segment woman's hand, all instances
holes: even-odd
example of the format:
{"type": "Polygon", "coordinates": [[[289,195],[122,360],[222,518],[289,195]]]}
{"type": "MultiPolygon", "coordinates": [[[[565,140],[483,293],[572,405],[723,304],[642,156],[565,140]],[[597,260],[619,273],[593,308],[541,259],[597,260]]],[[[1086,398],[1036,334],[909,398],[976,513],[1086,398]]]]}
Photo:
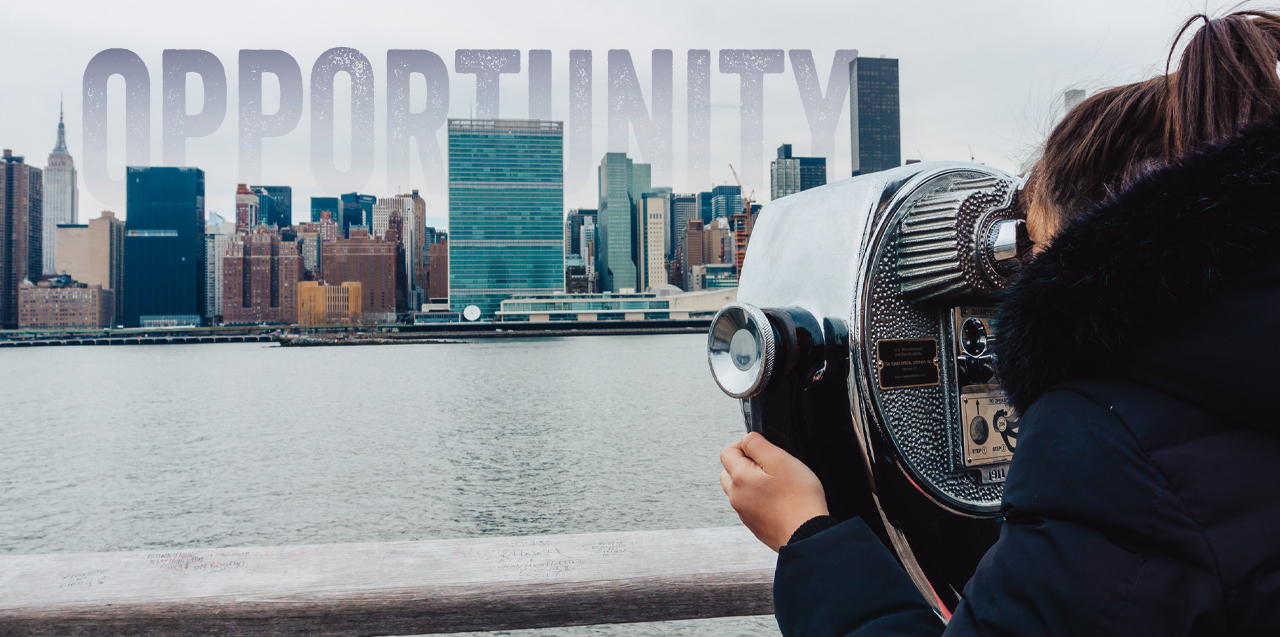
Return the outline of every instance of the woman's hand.
{"type": "Polygon", "coordinates": [[[742,521],[758,539],[775,551],[788,542],[792,534],[810,518],[828,514],[824,492],[821,483],[813,472],[801,462],[754,431],[723,450],[720,457],[724,469],[720,475],[720,482],[733,507],[742,521]]]}

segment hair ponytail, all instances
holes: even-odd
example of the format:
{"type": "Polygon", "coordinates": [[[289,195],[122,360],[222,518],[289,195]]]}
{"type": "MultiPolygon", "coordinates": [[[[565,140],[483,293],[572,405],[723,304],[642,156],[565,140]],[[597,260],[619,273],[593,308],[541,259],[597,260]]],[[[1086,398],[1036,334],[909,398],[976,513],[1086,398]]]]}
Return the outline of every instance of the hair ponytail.
{"type": "Polygon", "coordinates": [[[1102,91],[1086,99],[1070,110],[1052,131],[1031,174],[1031,204],[1029,212],[1050,237],[1070,221],[1129,185],[1152,167],[1176,159],[1203,146],[1238,134],[1248,123],[1280,114],[1280,15],[1258,11],[1240,11],[1215,20],[1199,14],[1183,24],[1166,61],[1171,63],[1178,40],[1201,19],[1205,23],[1191,35],[1175,69],[1155,78],[1102,91]]]}
{"type": "Polygon", "coordinates": [[[1246,124],[1280,113],[1280,77],[1277,73],[1277,65],[1280,61],[1280,16],[1260,11],[1242,11],[1217,19],[1210,19],[1202,15],[1191,18],[1183,26],[1175,42],[1197,21],[1203,19],[1204,23],[1192,36],[1182,54],[1176,72],[1167,75],[1171,84],[1166,157],[1172,159],[1205,145],[1237,134],[1246,124]]]}

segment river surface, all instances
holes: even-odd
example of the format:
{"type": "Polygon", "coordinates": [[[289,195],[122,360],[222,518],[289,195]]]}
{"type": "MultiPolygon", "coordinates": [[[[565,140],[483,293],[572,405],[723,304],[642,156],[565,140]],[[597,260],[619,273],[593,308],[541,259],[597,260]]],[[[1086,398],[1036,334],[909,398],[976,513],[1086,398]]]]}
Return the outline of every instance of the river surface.
{"type": "MultiPolygon", "coordinates": [[[[743,432],[736,402],[722,395],[708,374],[703,335],[648,335],[481,341],[445,344],[294,348],[249,344],[15,348],[0,352],[0,554],[17,554],[388,541],[711,527],[738,524],[718,484],[718,451],[743,432]]],[[[494,633],[520,636],[778,635],[773,617],[763,617],[494,633]]]]}

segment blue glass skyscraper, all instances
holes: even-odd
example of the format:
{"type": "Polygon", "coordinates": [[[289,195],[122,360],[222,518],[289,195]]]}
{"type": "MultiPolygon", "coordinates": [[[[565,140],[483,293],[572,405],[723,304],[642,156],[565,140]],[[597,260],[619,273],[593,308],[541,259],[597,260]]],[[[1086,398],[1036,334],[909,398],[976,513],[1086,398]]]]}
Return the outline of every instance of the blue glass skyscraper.
{"type": "Polygon", "coordinates": [[[320,222],[322,219],[322,212],[326,211],[330,212],[330,219],[336,223],[341,223],[341,209],[340,200],[336,197],[311,197],[311,205],[310,218],[311,222],[320,222]]]}
{"type": "Polygon", "coordinates": [[[197,168],[157,167],[128,167],[126,175],[126,217],[123,262],[125,286],[123,291],[124,319],[126,327],[176,325],[199,325],[205,313],[205,255],[204,172],[197,168]]]}
{"type": "Polygon", "coordinates": [[[534,120],[492,120],[452,119],[448,121],[449,201],[449,295],[451,310],[460,312],[470,305],[479,306],[483,318],[493,318],[502,300],[518,295],[542,295],[564,290],[563,123],[534,120]]]}
{"type": "Polygon", "coordinates": [[[367,230],[372,231],[372,209],[378,199],[371,195],[364,195],[352,192],[340,196],[342,210],[339,219],[333,219],[340,225],[340,233],[345,237],[349,235],[350,226],[362,226],[367,230]]]}

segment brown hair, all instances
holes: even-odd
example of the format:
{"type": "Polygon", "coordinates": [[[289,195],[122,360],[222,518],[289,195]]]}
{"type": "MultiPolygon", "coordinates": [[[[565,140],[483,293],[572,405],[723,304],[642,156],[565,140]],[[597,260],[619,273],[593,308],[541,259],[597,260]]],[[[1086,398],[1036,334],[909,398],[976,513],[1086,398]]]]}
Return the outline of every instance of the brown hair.
{"type": "Polygon", "coordinates": [[[1029,213],[1050,238],[1072,220],[1126,186],[1153,167],[1240,132],[1247,123],[1280,113],[1280,75],[1276,74],[1280,56],[1280,16],[1262,11],[1239,11],[1215,20],[1201,14],[1186,21],[1175,39],[1173,47],[1198,20],[1205,22],[1190,38],[1180,58],[1176,72],[1168,69],[1174,53],[1171,47],[1165,75],[1099,92],[1072,108],[1050,134],[1031,175],[1029,213]]]}

